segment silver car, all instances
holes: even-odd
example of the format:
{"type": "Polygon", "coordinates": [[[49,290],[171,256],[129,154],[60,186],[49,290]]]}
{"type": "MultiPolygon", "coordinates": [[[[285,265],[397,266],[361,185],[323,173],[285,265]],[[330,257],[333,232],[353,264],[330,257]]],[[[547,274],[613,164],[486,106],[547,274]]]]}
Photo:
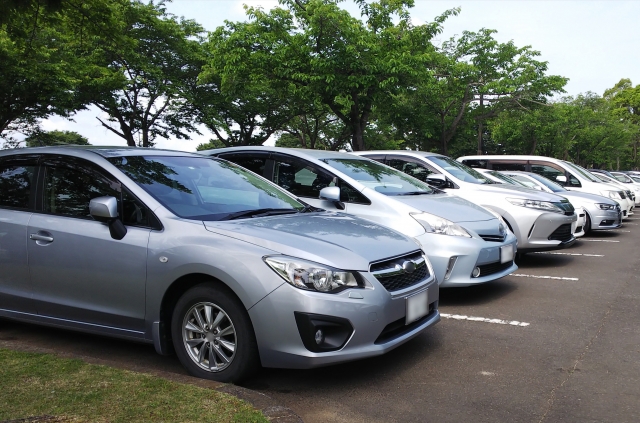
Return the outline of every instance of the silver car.
{"type": "Polygon", "coordinates": [[[564,198],[551,194],[495,183],[478,172],[446,156],[434,153],[415,151],[370,151],[353,153],[380,161],[410,174],[467,200],[492,210],[503,218],[517,237],[519,252],[553,250],[567,247],[575,243],[574,234],[577,220],[573,206],[564,198]]]}
{"type": "Polygon", "coordinates": [[[622,215],[620,205],[615,201],[603,196],[587,193],[568,190],[556,183],[536,173],[520,171],[502,171],[500,172],[519,181],[534,184],[542,190],[562,196],[568,199],[576,209],[583,208],[586,213],[586,220],[584,228],[585,233],[593,231],[612,229],[618,228],[622,226],[622,215]]]}
{"type": "Polygon", "coordinates": [[[507,275],[517,269],[513,259],[516,252],[516,239],[496,215],[485,209],[456,196],[444,193],[387,166],[351,154],[317,150],[289,149],[273,147],[236,147],[200,152],[209,155],[215,155],[241,165],[273,181],[310,204],[330,210],[340,210],[390,227],[412,237],[419,242],[432,263],[438,280],[442,287],[461,287],[492,281],[507,275]]]}
{"type": "Polygon", "coordinates": [[[0,316],[8,318],[152,343],[160,355],[174,350],[187,371],[199,377],[236,382],[250,375],[258,366],[299,368],[320,366],[382,354],[412,338],[439,321],[438,288],[431,265],[415,241],[395,231],[349,215],[315,210],[305,205],[279,187],[234,164],[189,153],[132,148],[106,148],[52,147],[0,151],[0,316]]]}

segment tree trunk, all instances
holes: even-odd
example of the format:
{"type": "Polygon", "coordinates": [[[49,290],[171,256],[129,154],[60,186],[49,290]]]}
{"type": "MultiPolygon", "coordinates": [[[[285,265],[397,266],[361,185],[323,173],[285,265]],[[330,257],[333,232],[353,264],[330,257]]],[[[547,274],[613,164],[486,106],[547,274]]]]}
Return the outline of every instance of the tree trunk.
{"type": "MultiPolygon", "coordinates": [[[[477,154],[479,155],[483,155],[483,121],[482,114],[481,114],[478,120],[478,137],[477,154]]],[[[483,111],[484,101],[483,94],[480,94],[480,106],[481,112],[483,111]]]]}

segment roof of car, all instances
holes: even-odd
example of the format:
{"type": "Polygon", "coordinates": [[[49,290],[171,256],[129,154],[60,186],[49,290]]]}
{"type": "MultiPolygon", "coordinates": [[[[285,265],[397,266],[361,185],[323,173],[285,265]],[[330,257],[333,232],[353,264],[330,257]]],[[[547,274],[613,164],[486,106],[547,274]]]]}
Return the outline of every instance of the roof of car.
{"type": "Polygon", "coordinates": [[[438,153],[422,151],[406,150],[371,150],[367,151],[359,152],[361,154],[404,154],[413,156],[424,157],[441,156],[446,157],[445,155],[438,153]]]}
{"type": "Polygon", "coordinates": [[[294,155],[295,156],[303,158],[320,160],[321,159],[329,159],[333,158],[338,159],[346,159],[344,158],[356,159],[358,156],[344,152],[338,152],[327,150],[321,150],[297,148],[271,147],[272,146],[243,146],[241,147],[231,147],[202,151],[198,153],[209,155],[219,154],[227,152],[248,151],[254,151],[275,152],[294,155]]]}
{"type": "Polygon", "coordinates": [[[61,146],[33,147],[15,149],[0,150],[0,157],[9,155],[22,154],[36,154],[40,153],[57,154],[67,154],[70,152],[80,153],[76,155],[82,155],[87,152],[94,153],[106,158],[112,157],[133,156],[141,155],[150,156],[198,156],[196,153],[191,153],[171,150],[139,147],[109,146],[77,145],[65,145],[61,146]]]}

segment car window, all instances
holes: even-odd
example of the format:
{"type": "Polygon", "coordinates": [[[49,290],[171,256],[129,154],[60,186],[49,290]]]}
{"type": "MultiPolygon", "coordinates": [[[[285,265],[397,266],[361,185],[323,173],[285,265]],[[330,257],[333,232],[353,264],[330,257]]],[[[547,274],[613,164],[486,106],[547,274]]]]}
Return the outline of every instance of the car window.
{"type": "Polygon", "coordinates": [[[435,173],[425,165],[406,159],[395,157],[390,157],[387,161],[387,165],[396,169],[424,182],[428,182],[428,176],[435,173]]]}
{"type": "Polygon", "coordinates": [[[580,187],[581,185],[580,181],[574,176],[570,174],[567,183],[563,183],[557,180],[557,176],[566,176],[565,170],[558,166],[552,164],[542,163],[531,163],[531,171],[546,178],[559,183],[562,185],[574,186],[575,187],[580,187]]]}
{"type": "Polygon", "coordinates": [[[62,161],[46,161],[44,167],[43,211],[49,213],[71,217],[86,218],[90,219],[89,208],[90,199],[103,196],[112,196],[120,199],[119,186],[106,179],[103,175],[83,166],[72,166],[62,161]]]}
{"type": "Polygon", "coordinates": [[[35,179],[36,167],[35,162],[31,164],[17,164],[0,163],[0,207],[7,208],[22,209],[24,210],[32,208],[32,194],[35,187],[35,179]]]}
{"type": "Polygon", "coordinates": [[[595,178],[593,174],[587,170],[573,163],[565,161],[562,162],[570,168],[574,170],[580,175],[586,179],[592,182],[601,182],[596,178],[595,178]]]}
{"type": "Polygon", "coordinates": [[[273,184],[233,163],[205,157],[159,156],[126,156],[109,158],[111,162],[177,216],[189,219],[210,221],[225,220],[237,213],[249,212],[253,210],[274,209],[296,212],[304,209],[304,205],[273,184]]]}
{"type": "Polygon", "coordinates": [[[525,162],[507,162],[491,161],[491,169],[498,171],[526,171],[526,167],[527,163],[525,162]]]}
{"type": "Polygon", "coordinates": [[[289,157],[274,157],[274,182],[278,185],[295,195],[301,197],[314,198],[318,198],[321,189],[332,186],[336,186],[338,181],[336,177],[323,169],[311,163],[293,158],[289,157]]]}
{"type": "Polygon", "coordinates": [[[554,193],[559,192],[565,192],[567,191],[564,187],[557,183],[552,181],[549,179],[536,173],[532,174],[528,174],[528,176],[534,179],[544,185],[548,188],[554,193]]]}
{"type": "Polygon", "coordinates": [[[535,187],[534,183],[530,181],[521,181],[510,176],[501,173],[497,171],[489,171],[488,173],[503,182],[509,184],[519,186],[523,186],[531,188],[535,187]]]}
{"type": "Polygon", "coordinates": [[[355,158],[353,159],[324,159],[323,161],[332,167],[366,186],[386,195],[429,194],[435,193],[435,190],[423,182],[411,177],[397,170],[374,161],[355,158]]]}
{"type": "Polygon", "coordinates": [[[471,168],[464,164],[445,156],[430,156],[426,158],[427,160],[434,163],[446,171],[453,177],[461,181],[476,184],[494,184],[498,183],[483,175],[479,172],[471,168]]]}
{"type": "Polygon", "coordinates": [[[250,153],[241,153],[221,154],[217,157],[227,160],[231,161],[261,176],[264,176],[265,168],[268,157],[268,154],[262,153],[256,153],[252,152],[250,153]]]}
{"type": "Polygon", "coordinates": [[[614,177],[621,182],[626,183],[632,183],[633,181],[631,178],[626,175],[618,173],[613,173],[614,177]]]}

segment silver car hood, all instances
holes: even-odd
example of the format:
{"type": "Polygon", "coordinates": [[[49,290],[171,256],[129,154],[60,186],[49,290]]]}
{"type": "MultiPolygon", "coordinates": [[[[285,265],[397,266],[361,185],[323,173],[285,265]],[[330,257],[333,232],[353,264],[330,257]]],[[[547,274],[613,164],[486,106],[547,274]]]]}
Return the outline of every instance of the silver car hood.
{"type": "Polygon", "coordinates": [[[317,213],[283,215],[227,221],[203,222],[207,230],[258,245],[278,253],[308,260],[340,269],[367,271],[371,262],[406,254],[420,249],[417,243],[410,238],[390,229],[357,217],[340,213],[321,212],[317,213]]]}
{"type": "Polygon", "coordinates": [[[558,193],[558,194],[572,201],[574,200],[581,201],[581,204],[586,203],[600,203],[614,205],[618,205],[615,201],[606,197],[600,195],[583,192],[573,191],[569,191],[558,193]]]}
{"type": "Polygon", "coordinates": [[[440,193],[438,194],[402,196],[392,196],[392,198],[417,209],[446,219],[456,223],[481,221],[496,220],[496,228],[498,224],[496,217],[486,209],[458,196],[447,193],[440,193]]]}
{"type": "Polygon", "coordinates": [[[558,202],[563,199],[558,195],[528,188],[505,184],[491,184],[489,185],[477,185],[479,191],[497,193],[507,196],[508,195],[515,197],[541,201],[554,202],[558,202]]]}

